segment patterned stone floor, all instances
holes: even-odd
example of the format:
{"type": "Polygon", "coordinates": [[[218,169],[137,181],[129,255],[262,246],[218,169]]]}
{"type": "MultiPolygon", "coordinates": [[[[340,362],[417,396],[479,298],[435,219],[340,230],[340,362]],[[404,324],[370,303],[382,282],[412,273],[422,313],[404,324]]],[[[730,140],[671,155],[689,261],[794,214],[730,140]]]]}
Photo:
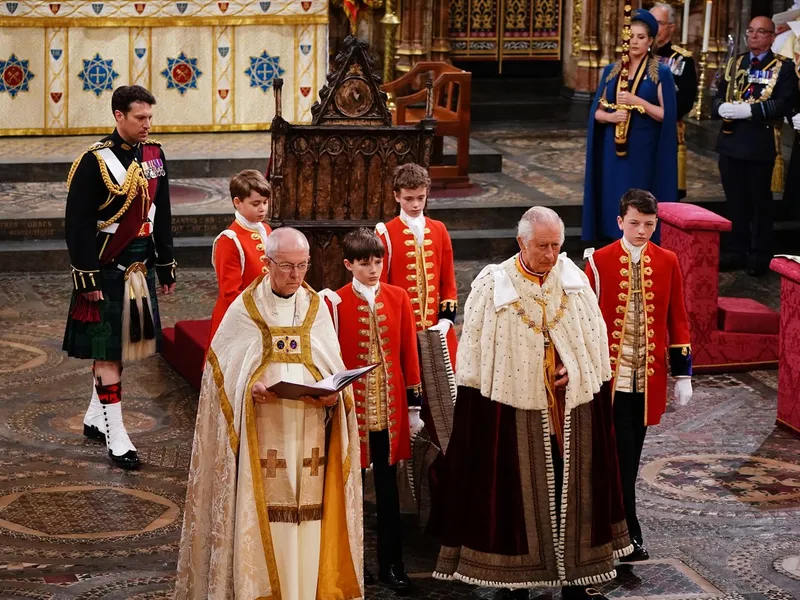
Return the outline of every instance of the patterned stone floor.
{"type": "MultiPolygon", "coordinates": [[[[556,128],[525,124],[514,126],[477,127],[472,138],[482,145],[503,154],[503,173],[475,173],[471,177],[474,188],[465,193],[454,190],[442,193],[434,191],[432,204],[443,207],[494,206],[519,206],[543,203],[549,205],[581,205],[583,196],[583,177],[585,158],[585,131],[581,128],[556,128]]],[[[257,167],[263,168],[261,150],[248,150],[268,143],[268,134],[171,134],[160,137],[168,157],[175,156],[187,159],[199,159],[221,154],[234,158],[258,157],[257,167]]],[[[21,214],[34,218],[56,218],[63,217],[67,188],[62,182],[0,182],[0,219],[19,219],[21,214]]],[[[227,178],[174,179],[170,184],[174,197],[174,214],[182,215],[227,213],[231,211],[227,178]]],[[[715,161],[701,153],[690,151],[688,163],[689,196],[697,200],[721,199],[723,195],[715,161]]],[[[43,151],[45,138],[25,139],[0,139],[0,155],[28,161],[37,159],[43,151]]],[[[57,153],[74,158],[93,140],[84,136],[63,138],[57,153]]]]}
{"type": "MultiPolygon", "coordinates": [[[[62,273],[22,276],[0,275],[0,486],[0,599],[168,599],[172,589],[197,395],[158,356],[128,367],[125,373],[126,421],[145,465],[139,472],[127,473],[110,467],[101,446],[83,439],[80,425],[90,389],[88,363],[66,358],[59,349],[70,283],[62,273]]],[[[663,424],[649,432],[639,490],[646,538],[653,558],[649,563],[619,570],[617,579],[602,588],[611,597],[642,599],[788,600],[800,597],[800,440],[775,429],[776,372],[696,377],[694,401],[686,408],[666,414],[663,424]]],[[[417,584],[416,597],[436,599],[491,599],[493,591],[430,579],[437,549],[435,542],[418,532],[411,514],[406,517],[406,563],[417,584]]],[[[214,276],[209,270],[183,270],[177,295],[160,300],[165,326],[178,320],[209,315],[215,295],[214,276]]],[[[755,289],[745,277],[728,276],[722,287],[748,289],[754,297],[777,296],[777,283],[762,279],[755,289]]],[[[458,262],[459,293],[463,300],[480,263],[458,262]]],[[[367,561],[374,567],[374,514],[367,505],[367,561]]],[[[367,598],[387,599],[394,595],[380,586],[371,586],[367,598]]],[[[558,590],[541,590],[530,597],[557,600],[558,590]]]]}
{"type": "MultiPolygon", "coordinates": [[[[65,357],[60,349],[70,283],[64,273],[27,274],[0,274],[0,474],[0,599],[165,599],[171,597],[197,395],[159,356],[125,368],[126,422],[145,466],[138,472],[123,472],[110,467],[103,447],[82,437],[82,417],[90,392],[90,364],[65,357]]],[[[800,600],[800,440],[774,429],[777,380],[774,370],[745,374],[696,377],[694,401],[687,407],[667,414],[662,424],[649,432],[639,490],[645,535],[653,560],[634,568],[620,567],[617,579],[601,588],[609,597],[642,600],[800,600]]],[[[475,129],[474,139],[504,154],[503,173],[473,176],[477,189],[464,196],[447,193],[432,201],[440,208],[581,203],[585,133],[578,128],[507,125],[475,129]]],[[[418,531],[412,515],[406,515],[405,559],[417,585],[416,597],[443,600],[491,598],[494,591],[430,579],[438,546],[418,531]]],[[[0,182],[0,220],[21,217],[47,219],[63,216],[64,184],[0,182]]],[[[263,159],[269,134],[174,135],[160,136],[170,156],[205,158],[224,150],[231,156],[263,159]]],[[[217,288],[211,270],[182,270],[177,295],[159,299],[164,327],[181,320],[209,316],[217,288]]],[[[225,178],[174,180],[175,214],[216,214],[230,211],[225,178]]],[[[24,161],[68,160],[86,147],[82,138],[0,140],[0,155],[15,152],[24,161]]],[[[754,298],[777,310],[780,281],[775,276],[751,279],[741,274],[721,275],[720,293],[754,298]]],[[[689,163],[690,196],[712,200],[722,197],[713,160],[702,152],[692,152],[689,163]]],[[[482,262],[457,262],[458,293],[462,303],[482,262]]],[[[374,567],[374,513],[367,507],[367,561],[374,567]]],[[[393,594],[380,585],[368,588],[367,598],[389,599],[393,594]]],[[[559,599],[558,590],[540,590],[530,598],[559,599]]]]}

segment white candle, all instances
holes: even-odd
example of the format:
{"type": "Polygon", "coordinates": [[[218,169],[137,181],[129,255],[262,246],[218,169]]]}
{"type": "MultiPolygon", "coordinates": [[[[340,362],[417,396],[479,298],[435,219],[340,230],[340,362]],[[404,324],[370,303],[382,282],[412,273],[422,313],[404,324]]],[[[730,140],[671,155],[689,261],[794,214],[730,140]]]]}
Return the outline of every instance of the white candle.
{"type": "Polygon", "coordinates": [[[682,27],[681,44],[685,46],[688,42],[688,29],[690,10],[690,0],[684,0],[684,6],[682,23],[682,27]]]}
{"type": "Polygon", "coordinates": [[[702,52],[704,53],[708,52],[710,33],[711,21],[712,5],[712,0],[707,0],[706,5],[704,27],[702,48],[702,52]]]}

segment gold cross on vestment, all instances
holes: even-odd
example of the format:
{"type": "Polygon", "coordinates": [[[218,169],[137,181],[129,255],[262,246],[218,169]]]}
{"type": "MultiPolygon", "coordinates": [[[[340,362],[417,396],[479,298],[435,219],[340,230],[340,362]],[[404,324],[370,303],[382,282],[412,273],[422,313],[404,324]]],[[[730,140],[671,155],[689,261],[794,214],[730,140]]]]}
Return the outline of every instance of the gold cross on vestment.
{"type": "Polygon", "coordinates": [[[311,476],[319,476],[319,467],[325,464],[325,457],[320,457],[320,448],[314,447],[312,450],[312,458],[303,458],[303,467],[311,467],[311,476]]]}
{"type": "Polygon", "coordinates": [[[266,478],[275,478],[277,475],[277,468],[286,469],[287,467],[286,459],[277,459],[277,450],[267,450],[267,459],[261,459],[260,462],[261,468],[266,470],[266,478]]]}

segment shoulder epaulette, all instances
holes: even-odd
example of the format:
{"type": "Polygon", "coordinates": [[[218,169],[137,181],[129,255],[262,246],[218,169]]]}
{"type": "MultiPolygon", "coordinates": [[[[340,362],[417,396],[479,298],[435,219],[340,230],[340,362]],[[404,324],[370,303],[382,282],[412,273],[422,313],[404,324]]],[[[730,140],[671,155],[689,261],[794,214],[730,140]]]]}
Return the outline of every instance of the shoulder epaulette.
{"type": "Polygon", "coordinates": [[[148,139],[141,143],[144,144],[161,146],[161,142],[158,141],[153,139],[148,139]]]}
{"type": "Polygon", "coordinates": [[[775,53],[774,55],[775,59],[779,61],[779,62],[783,62],[791,60],[790,58],[785,56],[781,54],[775,53]]]}
{"type": "Polygon", "coordinates": [[[671,45],[672,50],[681,55],[684,57],[688,58],[693,56],[692,52],[689,50],[673,44],[672,47],[671,45]]]}
{"type": "Polygon", "coordinates": [[[99,150],[103,148],[109,147],[113,147],[114,143],[110,140],[105,141],[100,141],[96,142],[89,147],[86,152],[89,152],[99,150]]]}
{"type": "Polygon", "coordinates": [[[106,141],[98,141],[93,144],[85,151],[75,159],[70,169],[67,180],[67,188],[69,189],[74,174],[83,158],[86,154],[106,148],[113,147],[113,141],[108,140],[106,141]]]}

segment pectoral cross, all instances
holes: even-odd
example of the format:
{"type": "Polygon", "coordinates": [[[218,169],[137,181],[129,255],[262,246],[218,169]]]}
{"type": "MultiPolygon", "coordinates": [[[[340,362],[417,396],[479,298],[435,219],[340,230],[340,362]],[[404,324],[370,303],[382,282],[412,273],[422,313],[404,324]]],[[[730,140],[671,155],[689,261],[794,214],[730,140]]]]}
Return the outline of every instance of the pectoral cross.
{"type": "Polygon", "coordinates": [[[325,464],[325,457],[320,457],[320,448],[314,447],[311,454],[312,454],[311,458],[303,458],[303,467],[311,467],[311,476],[319,476],[319,467],[325,464]]]}
{"type": "Polygon", "coordinates": [[[261,459],[260,462],[261,468],[266,470],[266,478],[275,478],[277,475],[277,468],[286,469],[287,467],[286,459],[277,459],[277,450],[267,450],[267,459],[261,459]]]}

